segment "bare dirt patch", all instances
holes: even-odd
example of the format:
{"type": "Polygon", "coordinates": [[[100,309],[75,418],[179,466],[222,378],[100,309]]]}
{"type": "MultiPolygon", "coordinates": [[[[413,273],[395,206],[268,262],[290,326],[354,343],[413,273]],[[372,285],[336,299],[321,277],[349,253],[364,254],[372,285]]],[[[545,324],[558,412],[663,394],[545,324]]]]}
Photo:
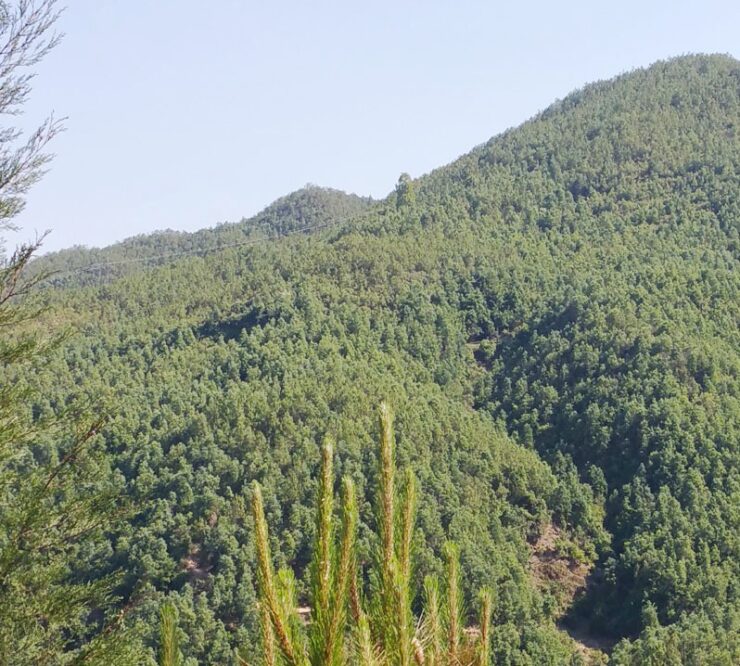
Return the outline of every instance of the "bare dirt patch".
{"type": "Polygon", "coordinates": [[[203,551],[199,544],[194,544],[190,546],[188,554],[181,559],[181,567],[187,572],[191,583],[195,583],[207,579],[213,566],[209,562],[207,556],[203,551]]]}
{"type": "MultiPolygon", "coordinates": [[[[561,617],[572,605],[576,599],[585,594],[592,576],[591,566],[574,555],[575,551],[563,531],[555,525],[548,523],[532,547],[529,563],[531,573],[536,585],[544,591],[550,592],[557,601],[557,615],[561,617]]],[[[558,621],[558,627],[572,639],[578,652],[583,656],[587,664],[599,664],[606,663],[606,656],[614,646],[614,640],[589,634],[585,626],[568,626],[558,621]]]]}

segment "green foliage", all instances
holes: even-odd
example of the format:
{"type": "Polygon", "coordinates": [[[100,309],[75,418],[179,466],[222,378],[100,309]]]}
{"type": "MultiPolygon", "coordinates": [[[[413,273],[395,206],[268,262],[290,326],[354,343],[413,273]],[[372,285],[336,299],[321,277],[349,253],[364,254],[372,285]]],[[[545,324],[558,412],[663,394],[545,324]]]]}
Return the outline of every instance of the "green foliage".
{"type": "Polygon", "coordinates": [[[636,666],[644,664],[654,664],[658,666],[668,666],[672,664],[716,664],[726,666],[738,663],[740,659],[740,615],[736,609],[720,610],[716,604],[705,610],[688,614],[672,625],[662,626],[657,623],[646,626],[635,641],[624,640],[616,647],[609,662],[621,666],[636,666]]]}
{"type": "Polygon", "coordinates": [[[181,662],[180,656],[176,609],[172,604],[164,604],[161,610],[161,627],[160,631],[161,639],[159,666],[179,666],[181,662]]]}
{"type": "MultiPolygon", "coordinates": [[[[51,256],[46,266],[62,270],[90,261],[147,258],[62,279],[26,304],[49,306],[28,333],[62,323],[80,331],[32,374],[2,368],[0,385],[28,394],[26,419],[55,418],[74,400],[110,399],[117,409],[95,441],[104,446],[114,488],[130,497],[139,512],[81,559],[91,579],[102,579],[118,568],[127,573],[116,589],[124,601],[144,595],[134,612],[153,651],[160,600],[173,599],[190,640],[182,649],[186,663],[228,663],[239,645],[248,661],[260,655],[261,615],[255,602],[255,532],[246,510],[254,480],[260,482],[275,569],[290,568],[297,598],[306,599],[312,584],[310,561],[319,528],[311,510],[318,490],[322,435],[333,435],[337,475],[354,480],[358,506],[356,565],[364,575],[383,543],[398,565],[399,531],[380,539],[370,490],[382,480],[374,443],[380,432],[363,405],[393,394],[397,411],[395,457],[416,478],[416,527],[410,538],[413,589],[445,572],[444,545],[448,537],[459,544],[462,599],[487,586],[497,591],[492,613],[491,660],[501,664],[568,664],[573,648],[553,624],[552,605],[529,579],[530,545],[553,520],[565,535],[563,553],[596,567],[592,583],[567,619],[602,638],[626,638],[613,652],[616,663],[637,663],[679,651],[688,663],[736,663],[733,628],[740,601],[740,464],[740,311],[739,64],[727,56],[691,56],[661,63],[575,92],[526,123],[480,146],[451,164],[413,182],[414,201],[366,201],[325,229],[276,238],[300,227],[301,205],[322,207],[313,199],[274,215],[274,232],[231,228],[177,241],[164,234],[103,251],[51,256]],[[218,232],[260,242],[222,248],[218,232]],[[654,606],[658,624],[644,625],[647,603],[654,606]],[[184,250],[190,254],[154,260],[153,256],[184,250]]],[[[372,606],[364,617],[355,617],[367,591],[350,580],[350,610],[365,663],[377,662],[372,606]]],[[[449,601],[437,591],[438,620],[423,622],[433,636],[449,601]]],[[[427,583],[426,604],[436,594],[427,583]]]]}
{"type": "Polygon", "coordinates": [[[462,632],[464,626],[460,579],[459,558],[459,549],[456,544],[450,542],[445,545],[445,555],[447,562],[445,577],[448,584],[446,613],[445,617],[447,629],[447,648],[446,661],[454,665],[460,663],[461,655],[462,632]]]}
{"type": "Polygon", "coordinates": [[[402,208],[414,205],[416,198],[415,187],[413,181],[409,175],[404,172],[399,178],[396,188],[396,201],[398,208],[402,208]]]}
{"type": "MultiPolygon", "coordinates": [[[[57,326],[42,326],[43,311],[28,296],[45,276],[42,270],[29,277],[28,266],[44,237],[20,246],[9,257],[5,252],[5,239],[0,236],[0,663],[22,665],[85,663],[138,664],[144,657],[137,638],[123,631],[127,609],[113,607],[114,576],[89,569],[107,545],[103,530],[117,520],[124,506],[114,506],[110,468],[100,449],[101,417],[88,414],[82,405],[68,398],[54,410],[36,411],[32,407],[44,394],[24,380],[42,371],[64,342],[57,326]]],[[[60,41],[53,29],[60,12],[55,0],[20,0],[16,2],[0,1],[0,112],[6,121],[0,134],[0,233],[15,229],[12,220],[23,208],[27,191],[40,178],[50,158],[45,147],[63,128],[52,116],[28,134],[7,120],[21,113],[31,91],[32,70],[60,41]]]]}
{"type": "Polygon", "coordinates": [[[431,666],[440,666],[443,662],[443,652],[444,632],[439,586],[437,578],[433,576],[427,576],[424,581],[424,590],[425,610],[422,627],[424,645],[426,646],[425,663],[431,666]]]}
{"type": "Polygon", "coordinates": [[[480,653],[478,656],[477,666],[488,666],[490,663],[490,625],[494,595],[490,589],[485,589],[480,592],[480,616],[479,620],[480,636],[480,653]]]}
{"type": "Polygon", "coordinates": [[[222,223],[213,228],[191,233],[168,230],[133,237],[105,248],[89,248],[79,246],[48,254],[37,259],[28,272],[34,275],[43,275],[45,284],[62,285],[95,285],[137,272],[143,267],[162,266],[189,256],[201,257],[230,248],[243,248],[287,235],[312,233],[346,221],[361,214],[371,206],[372,199],[310,185],[279,199],[257,215],[234,224],[222,223]]]}
{"type": "Polygon", "coordinates": [[[85,411],[79,403],[72,402],[56,412],[34,413],[27,408],[42,396],[19,379],[42,369],[64,340],[33,332],[33,324],[43,314],[19,298],[30,285],[19,278],[37,245],[21,247],[0,270],[0,326],[5,334],[0,342],[0,363],[5,379],[0,392],[0,663],[19,664],[108,663],[112,665],[139,663],[144,657],[135,633],[126,631],[126,609],[116,609],[113,591],[117,577],[112,571],[105,576],[94,570],[107,545],[105,532],[121,520],[127,506],[117,495],[109,467],[100,448],[100,432],[104,420],[85,411]]]}
{"type": "Polygon", "coordinates": [[[426,614],[433,625],[417,632],[423,625],[414,618],[411,607],[413,598],[411,542],[414,524],[415,502],[415,480],[409,470],[402,496],[398,498],[394,487],[395,463],[392,415],[386,403],[381,403],[378,502],[378,527],[380,544],[376,560],[377,575],[367,603],[374,611],[366,615],[360,603],[351,601],[349,581],[357,578],[355,554],[357,507],[353,484],[348,477],[343,480],[343,526],[339,549],[333,541],[333,448],[330,442],[324,443],[317,503],[317,536],[312,564],[312,591],[307,641],[299,627],[293,577],[291,570],[280,570],[289,584],[275,584],[261,489],[256,484],[252,493],[260,576],[260,603],[266,611],[263,629],[263,664],[275,663],[273,644],[274,636],[283,658],[289,665],[337,666],[356,663],[401,666],[426,663],[425,653],[430,652],[432,663],[443,660],[450,666],[487,666],[490,662],[490,632],[491,594],[485,591],[481,598],[481,633],[476,643],[462,647],[463,621],[459,569],[459,551],[453,543],[447,543],[448,576],[447,651],[442,655],[440,637],[442,630],[436,583],[426,586],[430,607],[426,614]],[[354,605],[351,629],[345,633],[347,610],[354,605]],[[280,601],[279,588],[292,590],[280,601]]]}

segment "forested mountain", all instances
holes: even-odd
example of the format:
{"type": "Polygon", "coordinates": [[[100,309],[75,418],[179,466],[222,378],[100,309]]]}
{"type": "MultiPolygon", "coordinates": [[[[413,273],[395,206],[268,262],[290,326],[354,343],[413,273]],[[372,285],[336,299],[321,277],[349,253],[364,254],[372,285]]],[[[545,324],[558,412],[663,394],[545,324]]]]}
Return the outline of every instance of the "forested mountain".
{"type": "Polygon", "coordinates": [[[373,203],[372,198],[364,198],[328,188],[308,185],[301,189],[277,200],[256,216],[236,223],[225,223],[193,233],[168,230],[134,237],[105,248],[90,248],[79,246],[44,255],[32,263],[30,272],[49,274],[47,282],[57,285],[99,284],[101,280],[109,280],[148,267],[160,265],[187,255],[200,255],[227,247],[238,247],[293,233],[310,233],[347,220],[367,210],[373,203]]]}
{"type": "MultiPolygon", "coordinates": [[[[34,325],[74,332],[35,373],[3,370],[2,381],[36,392],[23,418],[32,423],[79,403],[93,406],[108,419],[93,440],[107,463],[98,481],[128,499],[132,509],[98,541],[80,546],[71,575],[80,582],[122,572],[115,590],[147,647],[158,649],[157,612],[166,598],[177,607],[186,663],[231,663],[236,646],[253,660],[260,650],[255,591],[255,539],[248,504],[254,479],[262,485],[274,554],[295,570],[303,595],[315,529],[313,513],[321,437],[330,433],[336,442],[337,469],[355,480],[360,500],[360,560],[373,549],[376,404],[386,398],[395,408],[399,463],[411,465],[419,480],[415,579],[442,570],[442,546],[449,537],[460,545],[466,599],[484,584],[495,592],[491,653],[495,664],[563,664],[608,658],[575,645],[566,629],[608,650],[613,664],[740,664],[740,63],[727,56],[686,56],[577,90],[521,126],[492,139],[453,163],[415,181],[403,176],[393,194],[380,203],[313,188],[289,196],[243,224],[192,234],[154,234],[98,251],[72,250],[41,258],[36,269],[77,270],[87,262],[111,264],[57,278],[37,289],[34,298],[47,309],[34,325]],[[575,572],[589,572],[580,592],[567,589],[575,572]],[[326,224],[310,234],[289,232],[326,224]]],[[[58,443],[50,436],[38,446],[52,455],[58,443]]]]}

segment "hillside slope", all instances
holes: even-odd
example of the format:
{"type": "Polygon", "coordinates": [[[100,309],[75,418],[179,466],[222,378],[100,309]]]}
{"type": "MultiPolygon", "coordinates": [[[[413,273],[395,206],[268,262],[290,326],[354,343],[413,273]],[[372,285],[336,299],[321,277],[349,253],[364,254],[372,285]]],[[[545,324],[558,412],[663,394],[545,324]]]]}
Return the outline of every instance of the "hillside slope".
{"type": "MultiPolygon", "coordinates": [[[[41,292],[49,321],[67,323],[81,331],[43,373],[11,380],[40,383],[48,399],[30,409],[29,418],[59,408],[73,398],[110,401],[111,421],[99,442],[109,453],[112,478],[141,511],[85,560],[93,578],[118,567],[127,572],[119,593],[144,597],[136,612],[150,622],[164,594],[176,600],[190,641],[187,655],[203,663],[224,663],[234,644],[255,644],[252,529],[242,510],[253,478],[263,484],[282,559],[303,575],[313,532],[310,514],[320,438],[327,430],[337,437],[340,472],[353,474],[362,490],[373,475],[373,403],[388,396],[398,415],[400,457],[419,472],[422,494],[418,533],[419,575],[439,569],[440,546],[449,535],[461,544],[468,593],[483,581],[497,589],[494,638],[495,664],[566,664],[574,648],[557,629],[558,598],[530,581],[531,544],[554,522],[570,558],[595,568],[585,595],[568,610],[563,622],[618,641],[612,663],[737,663],[740,659],[740,103],[740,63],[726,56],[692,56],[666,61],[575,92],[536,117],[423,178],[405,183],[390,198],[323,231],[181,258],[155,268],[141,266],[118,279],[41,292]],[[194,579],[182,563],[193,561],[209,575],[194,579]]],[[[364,525],[373,522],[370,496],[362,508],[364,525]]]]}
{"type": "Polygon", "coordinates": [[[32,271],[51,274],[48,282],[57,286],[69,286],[85,284],[96,284],[144,269],[170,262],[183,256],[198,255],[216,251],[224,247],[236,247],[295,233],[309,233],[343,222],[368,210],[373,204],[372,199],[312,185],[307,186],[281,198],[253,217],[234,223],[224,223],[212,228],[191,233],[168,230],[133,237],[105,248],[90,248],[79,246],[44,255],[32,262],[32,271]]]}

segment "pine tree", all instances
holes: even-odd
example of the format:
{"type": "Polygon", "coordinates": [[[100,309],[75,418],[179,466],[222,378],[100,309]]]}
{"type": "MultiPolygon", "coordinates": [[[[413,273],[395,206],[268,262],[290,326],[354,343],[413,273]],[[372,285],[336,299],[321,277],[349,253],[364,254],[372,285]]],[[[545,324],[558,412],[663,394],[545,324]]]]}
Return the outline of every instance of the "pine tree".
{"type": "Polygon", "coordinates": [[[425,580],[425,608],[422,621],[418,622],[412,612],[413,531],[416,500],[416,481],[410,469],[405,472],[402,492],[397,494],[392,413],[385,403],[380,406],[380,442],[378,500],[378,528],[380,540],[375,580],[366,603],[369,613],[364,610],[355,557],[356,536],[358,517],[354,486],[348,477],[342,481],[342,526],[338,540],[333,529],[333,445],[329,442],[324,443],[317,506],[317,536],[312,565],[311,620],[307,629],[302,626],[296,611],[295,584],[291,570],[274,571],[260,485],[254,483],[252,504],[257,546],[260,600],[263,622],[263,665],[270,666],[278,662],[276,651],[288,666],[340,666],[348,664],[367,666],[455,665],[466,666],[489,664],[490,658],[489,638],[492,596],[489,591],[481,594],[481,636],[472,643],[463,641],[464,614],[459,579],[459,550],[453,542],[446,545],[447,570],[446,611],[442,612],[438,584],[434,578],[425,580]]]}
{"type": "MultiPolygon", "coordinates": [[[[29,406],[38,396],[20,380],[44,364],[56,340],[35,333],[40,311],[31,305],[32,290],[43,275],[27,278],[25,269],[43,239],[25,244],[0,261],[0,359],[3,381],[0,385],[0,663],[25,664],[92,663],[104,661],[108,664],[141,663],[140,645],[129,637],[122,639],[118,631],[126,613],[111,613],[111,590],[115,580],[106,577],[91,583],[78,575],[76,558],[84,544],[92,544],[115,517],[116,505],[104,482],[105,470],[87,451],[102,427],[102,418],[73,411],[43,419],[32,416],[29,406]],[[97,620],[87,622],[94,610],[97,620]]],[[[59,14],[55,0],[20,0],[15,4],[0,1],[0,113],[10,117],[20,112],[31,91],[32,68],[60,41],[53,28],[59,14]]],[[[21,131],[11,127],[0,131],[0,232],[14,229],[12,219],[23,209],[25,192],[40,178],[49,159],[44,147],[63,128],[52,116],[24,139],[21,131]]]]}
{"type": "Polygon", "coordinates": [[[165,603],[162,607],[160,612],[161,620],[161,642],[159,666],[180,666],[181,661],[179,647],[176,611],[173,603],[165,603]]]}

